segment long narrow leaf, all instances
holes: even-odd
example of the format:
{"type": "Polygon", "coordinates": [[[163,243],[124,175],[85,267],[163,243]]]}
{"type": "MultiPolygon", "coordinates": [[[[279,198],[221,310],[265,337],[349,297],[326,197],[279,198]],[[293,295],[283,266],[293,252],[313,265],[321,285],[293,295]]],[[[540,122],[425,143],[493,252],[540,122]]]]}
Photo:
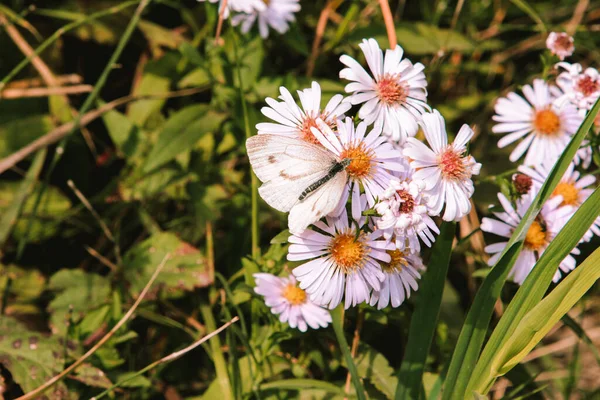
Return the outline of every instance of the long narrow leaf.
{"type": "Polygon", "coordinates": [[[561,179],[587,133],[591,127],[600,107],[600,100],[598,100],[586,117],[577,132],[573,137],[556,163],[532,204],[513,233],[500,259],[485,279],[477,293],[467,316],[459,337],[449,368],[444,389],[443,400],[455,399],[461,400],[465,398],[467,386],[483,344],[496,300],[499,296],[507,276],[515,262],[518,255],[514,248],[516,243],[521,245],[529,227],[561,179]]]}
{"type": "Polygon", "coordinates": [[[483,351],[470,380],[468,392],[475,390],[480,393],[484,391],[485,383],[491,379],[494,374],[489,368],[501,349],[514,333],[524,316],[540,301],[550,285],[558,265],[576,245],[598,216],[600,200],[600,188],[597,188],[561,230],[544,252],[505,311],[483,351]]]}
{"type": "Polygon", "coordinates": [[[445,222],[441,228],[441,232],[434,245],[427,271],[423,277],[415,310],[412,316],[405,355],[401,366],[398,372],[398,383],[395,395],[395,399],[418,399],[421,391],[423,371],[437,324],[445,281],[449,263],[456,226],[455,222],[445,222]]]}

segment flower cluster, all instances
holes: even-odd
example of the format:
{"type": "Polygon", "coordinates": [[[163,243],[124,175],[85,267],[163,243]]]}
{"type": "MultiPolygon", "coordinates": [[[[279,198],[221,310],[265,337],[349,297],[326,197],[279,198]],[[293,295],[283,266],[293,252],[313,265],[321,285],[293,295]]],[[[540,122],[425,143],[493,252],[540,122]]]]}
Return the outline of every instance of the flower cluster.
{"type": "MultiPolygon", "coordinates": [[[[474,131],[465,124],[452,141],[448,139],[444,117],[428,105],[424,66],[406,59],[400,46],[384,52],[374,39],[365,39],[360,45],[368,70],[348,54],[339,58],[344,67],[339,74],[340,78],[350,81],[345,88],[348,97],[338,94],[323,105],[320,85],[314,81],[310,88],[298,91],[299,104],[285,87],[281,87],[279,99],[267,98],[261,113],[272,121],[259,123],[256,127],[259,135],[267,139],[251,141],[249,149],[250,160],[258,177],[264,183],[259,192],[268,203],[282,211],[290,211],[290,220],[299,218],[295,204],[281,200],[286,197],[273,189],[273,184],[292,193],[301,193],[298,200],[312,205],[303,218],[317,217],[301,230],[299,224],[290,224],[288,260],[298,264],[291,272],[312,303],[332,309],[343,302],[346,308],[366,303],[381,309],[388,306],[399,307],[418,287],[418,282],[425,267],[420,255],[422,245],[431,246],[439,232],[434,217],[456,222],[470,212],[474,187],[471,176],[479,174],[481,166],[466,150],[474,131]],[[315,165],[328,158],[335,161],[313,182],[304,178],[313,171],[305,171],[304,163],[315,165]],[[349,114],[354,107],[358,110],[354,120],[349,114]],[[339,187],[341,193],[330,202],[332,195],[339,187]],[[317,211],[326,207],[330,210],[322,215],[317,211]],[[423,134],[424,142],[416,137],[419,131],[423,134]],[[333,182],[339,176],[345,180],[333,182]]],[[[280,312],[284,296],[279,295],[275,312],[280,312]]]]}
{"type": "MultiPolygon", "coordinates": [[[[226,2],[222,0],[208,0],[212,3],[219,3],[219,10],[222,10],[224,18],[228,18],[233,11],[233,15],[231,21],[232,25],[236,26],[240,25],[242,33],[248,33],[254,24],[258,21],[258,27],[261,38],[267,38],[269,34],[269,27],[281,34],[285,33],[289,28],[289,24],[295,21],[294,13],[299,12],[301,7],[298,0],[227,0],[226,2]]],[[[206,0],[197,0],[203,2],[206,0]]]]}
{"type": "MultiPolygon", "coordinates": [[[[519,142],[510,155],[510,160],[514,162],[525,156],[523,164],[518,167],[519,173],[512,177],[516,195],[513,202],[503,194],[498,195],[503,212],[493,212],[497,219],[483,218],[481,230],[509,238],[520,221],[556,162],[579,127],[586,114],[600,95],[600,76],[597,70],[592,68],[585,69],[579,64],[570,64],[562,60],[572,54],[574,49],[573,38],[564,33],[552,33],[548,36],[547,48],[562,61],[554,65],[559,74],[554,81],[535,79],[532,85],[523,85],[522,96],[512,92],[496,101],[493,132],[506,135],[498,141],[498,146],[502,148],[514,142],[519,142]]],[[[527,232],[523,250],[509,276],[519,284],[523,282],[552,239],[560,230],[583,202],[592,194],[597,179],[591,175],[582,176],[577,169],[584,170],[590,167],[592,159],[591,141],[586,141],[547,202],[527,232]]],[[[561,262],[554,277],[555,282],[576,266],[575,259],[570,255],[561,262]]],[[[490,266],[496,263],[507,242],[501,242],[487,246],[486,251],[493,255],[489,260],[490,266]]],[[[594,235],[600,235],[600,218],[586,234],[582,240],[589,241],[594,235]]],[[[578,249],[574,248],[570,254],[579,254],[578,249]]]]}

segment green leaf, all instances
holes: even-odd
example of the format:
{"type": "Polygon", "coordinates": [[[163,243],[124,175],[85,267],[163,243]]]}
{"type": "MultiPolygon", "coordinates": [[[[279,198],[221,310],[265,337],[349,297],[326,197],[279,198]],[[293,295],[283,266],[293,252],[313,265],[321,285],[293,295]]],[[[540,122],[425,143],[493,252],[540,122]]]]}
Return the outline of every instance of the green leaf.
{"type": "Polygon", "coordinates": [[[135,388],[144,387],[150,387],[152,384],[150,380],[142,375],[138,375],[133,377],[130,376],[138,374],[136,372],[125,372],[127,373],[120,374],[116,380],[116,382],[123,382],[118,385],[121,387],[135,388]]]}
{"type": "Polygon", "coordinates": [[[525,236],[531,224],[560,181],[579,148],[581,143],[590,129],[600,108],[600,98],[594,105],[554,166],[539,192],[509,240],[499,260],[485,279],[478,291],[466,318],[453,354],[444,386],[443,400],[454,399],[463,400],[466,394],[467,385],[476,363],[487,332],[487,328],[493,312],[494,305],[499,296],[507,276],[516,261],[525,236]]]}
{"type": "Polygon", "coordinates": [[[130,285],[129,289],[133,297],[137,297],[165,256],[170,253],[170,258],[166,263],[146,298],[154,298],[159,290],[164,289],[164,295],[168,297],[179,297],[186,291],[190,291],[199,287],[206,287],[212,283],[206,267],[204,258],[198,249],[182,241],[171,233],[159,233],[151,236],[144,241],[134,246],[125,254],[123,262],[127,267],[124,271],[124,277],[130,285]]]}
{"type": "Polygon", "coordinates": [[[66,332],[69,317],[75,322],[80,321],[85,315],[89,311],[108,303],[110,299],[111,288],[108,279],[99,275],[82,271],[78,269],[63,269],[54,274],[50,279],[48,288],[56,294],[54,298],[48,306],[48,311],[52,314],[50,323],[53,331],[62,333],[66,332]]]}
{"type": "MultiPolygon", "coordinates": [[[[56,336],[46,337],[39,333],[30,331],[16,320],[0,315],[0,362],[12,375],[15,382],[19,384],[25,393],[36,388],[61,371],[65,361],[63,357],[64,347],[56,336]]],[[[51,399],[56,400],[69,398],[67,390],[63,383],[59,382],[53,389],[44,393],[51,399]]]]}
{"type": "Polygon", "coordinates": [[[10,315],[36,313],[39,311],[35,304],[45,289],[46,279],[38,270],[32,269],[24,269],[13,265],[7,266],[0,265],[0,293],[7,294],[7,304],[3,305],[5,313],[10,315]]]}
{"type": "Polygon", "coordinates": [[[383,355],[364,343],[359,345],[355,362],[359,375],[370,381],[375,387],[389,399],[393,398],[395,389],[398,383],[398,380],[394,373],[394,369],[389,365],[389,361],[383,355]]]}
{"type": "Polygon", "coordinates": [[[546,249],[508,306],[493,332],[479,359],[470,379],[468,391],[475,390],[481,393],[492,383],[496,375],[495,371],[489,369],[499,355],[501,350],[514,333],[524,317],[543,297],[551,283],[559,264],[577,244],[598,216],[600,200],[600,188],[597,188],[590,196],[577,210],[546,249]]]}
{"type": "Polygon", "coordinates": [[[83,363],[75,369],[73,374],[69,377],[83,383],[88,386],[104,388],[111,387],[112,383],[102,370],[88,363],[83,363]]]}
{"type": "Polygon", "coordinates": [[[528,4],[525,0],[509,0],[525,13],[530,16],[533,21],[537,24],[542,32],[547,32],[546,26],[541,18],[532,6],[528,4]]]}
{"type": "Polygon", "coordinates": [[[395,392],[395,399],[419,399],[422,387],[422,378],[429,350],[436,330],[442,299],[446,277],[451,255],[456,226],[455,222],[444,222],[432,250],[430,261],[421,281],[415,308],[411,320],[406,352],[398,374],[398,385],[395,392]]]}
{"type": "Polygon", "coordinates": [[[345,396],[344,390],[340,387],[334,384],[328,382],[311,379],[286,379],[262,384],[260,387],[260,391],[265,391],[277,389],[278,390],[290,390],[301,391],[313,389],[319,389],[334,394],[345,396]]]}
{"type": "Polygon", "coordinates": [[[138,127],[129,120],[126,116],[115,110],[112,110],[102,115],[102,118],[109,134],[118,151],[126,158],[132,157],[138,148],[138,145],[140,141],[140,132],[138,127]]]}
{"type": "Polygon", "coordinates": [[[208,104],[200,104],[187,107],[179,111],[169,118],[165,124],[159,136],[158,140],[148,157],[145,165],[143,169],[146,173],[172,160],[179,154],[191,148],[199,139],[207,133],[215,131],[225,119],[226,115],[209,110],[208,104]]]}
{"type": "Polygon", "coordinates": [[[344,357],[348,369],[350,373],[355,390],[356,390],[357,398],[361,400],[366,400],[366,393],[361,382],[359,373],[355,364],[349,347],[346,339],[343,327],[344,317],[344,308],[343,304],[339,304],[335,309],[331,311],[332,323],[340,349],[344,357]]]}
{"type": "Polygon", "coordinates": [[[183,77],[178,83],[178,88],[182,89],[192,87],[200,87],[205,86],[211,83],[211,77],[209,73],[203,68],[196,68],[183,77]]]}
{"type": "Polygon", "coordinates": [[[18,118],[11,119],[5,122],[0,125],[0,158],[6,157],[32,142],[51,130],[54,126],[52,122],[52,118],[48,115],[19,115],[18,118]]]}

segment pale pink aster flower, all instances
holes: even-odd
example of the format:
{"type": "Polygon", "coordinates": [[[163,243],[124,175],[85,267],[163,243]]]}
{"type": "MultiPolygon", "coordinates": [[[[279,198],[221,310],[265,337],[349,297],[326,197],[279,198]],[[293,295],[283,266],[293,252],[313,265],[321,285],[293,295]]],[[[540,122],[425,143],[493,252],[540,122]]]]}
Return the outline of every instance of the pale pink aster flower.
{"type": "Polygon", "coordinates": [[[432,113],[424,114],[420,123],[431,149],[415,138],[409,138],[403,154],[412,160],[411,165],[416,171],[412,178],[416,180],[421,180],[425,182],[425,193],[429,198],[430,215],[439,215],[445,205],[443,219],[447,221],[458,220],[470,212],[471,207],[470,198],[475,190],[471,179],[472,175],[478,175],[482,166],[471,156],[466,154],[466,145],[473,135],[471,128],[466,124],[462,126],[453,143],[449,145],[444,119],[436,109],[432,113]]]}
{"type": "MultiPolygon", "coordinates": [[[[513,267],[508,277],[521,286],[541,255],[572,214],[574,208],[570,206],[561,206],[562,198],[556,197],[547,201],[526,234],[523,248],[513,267]]],[[[535,197],[535,190],[517,200],[516,209],[503,194],[499,193],[498,197],[504,212],[493,212],[497,219],[487,218],[482,219],[481,227],[483,231],[507,238],[510,238],[535,197]]],[[[491,267],[496,264],[509,241],[505,241],[486,246],[485,251],[493,256],[487,261],[491,267]]],[[[553,278],[554,283],[561,279],[561,273],[566,273],[576,268],[576,259],[569,254],[560,264],[553,278]]],[[[575,247],[570,254],[579,254],[579,250],[575,247]]]]}
{"type": "Polygon", "coordinates": [[[385,252],[394,248],[393,244],[387,242],[383,239],[379,239],[376,233],[369,233],[363,230],[357,233],[357,225],[362,228],[366,219],[362,217],[357,221],[350,221],[345,210],[338,218],[327,217],[325,222],[319,221],[311,228],[298,235],[291,235],[288,240],[291,244],[287,256],[288,261],[307,261],[292,271],[300,283],[300,288],[305,289],[314,303],[334,309],[345,297],[345,308],[369,301],[371,291],[380,289],[385,276],[381,268],[381,262],[390,262],[390,255],[385,252]]]}
{"type": "MultiPolygon", "coordinates": [[[[575,164],[571,163],[553,192],[550,199],[561,196],[562,200],[559,206],[569,206],[573,207],[573,212],[583,204],[594,191],[596,184],[596,177],[592,175],[588,175],[582,176],[575,168],[575,164]]],[[[543,164],[531,167],[523,166],[519,166],[518,169],[521,173],[528,175],[532,180],[533,189],[537,192],[542,186],[552,169],[553,164],[549,163],[543,163],[543,164]]],[[[590,241],[595,234],[600,237],[600,216],[595,221],[582,239],[582,241],[590,241]]]]}
{"type": "MultiPolygon", "coordinates": [[[[224,18],[229,18],[230,11],[246,13],[252,13],[258,10],[263,10],[267,7],[263,0],[228,0],[224,12],[224,18]]],[[[212,3],[219,3],[219,13],[223,4],[223,0],[208,0],[211,4],[212,3]]],[[[208,1],[206,0],[197,0],[203,2],[208,1]]]]}
{"type": "Polygon", "coordinates": [[[377,305],[377,309],[381,310],[390,304],[395,308],[401,305],[404,301],[410,297],[411,292],[418,290],[418,281],[421,277],[420,272],[425,270],[421,257],[417,254],[412,253],[409,251],[396,249],[387,251],[391,259],[389,263],[381,263],[385,277],[382,283],[379,291],[373,291],[370,302],[371,307],[377,305]]]}
{"type": "Polygon", "coordinates": [[[554,54],[559,57],[561,61],[565,59],[564,58],[572,55],[575,49],[573,37],[563,32],[560,33],[556,32],[551,32],[548,36],[546,42],[546,47],[554,54]]]}
{"type": "Polygon", "coordinates": [[[427,198],[424,194],[425,182],[412,180],[402,181],[393,178],[379,202],[375,205],[375,209],[381,217],[375,218],[377,228],[382,231],[384,237],[388,240],[394,239],[398,251],[408,250],[414,252],[420,251],[419,237],[429,248],[435,240],[434,233],[439,234],[439,229],[428,213],[427,198]]]}
{"type": "Polygon", "coordinates": [[[532,86],[526,84],[523,88],[523,93],[527,100],[513,92],[498,100],[495,106],[496,115],[493,116],[493,120],[499,122],[492,129],[493,133],[502,134],[509,133],[498,141],[498,147],[502,148],[524,137],[511,153],[509,159],[515,163],[527,150],[524,165],[537,165],[547,160],[555,161],[562,153],[573,135],[580,126],[582,119],[573,105],[564,101],[555,100],[551,93],[548,85],[542,79],[535,79],[532,86]]]}
{"type": "Polygon", "coordinates": [[[367,123],[362,122],[355,126],[351,118],[347,117],[345,121],[338,121],[337,134],[333,132],[331,128],[321,120],[317,120],[318,128],[312,128],[313,135],[317,138],[322,145],[342,159],[348,158],[352,160],[346,169],[349,178],[347,183],[348,189],[341,199],[335,215],[339,215],[340,210],[345,206],[350,192],[352,197],[352,212],[353,218],[358,219],[363,211],[360,207],[360,190],[362,185],[368,203],[370,207],[374,206],[377,198],[381,196],[386,189],[394,171],[401,172],[405,171],[406,165],[401,153],[390,144],[385,137],[381,135],[381,130],[376,127],[367,134],[367,123]]]}
{"type": "Polygon", "coordinates": [[[349,100],[354,104],[363,104],[357,115],[368,124],[381,125],[383,133],[390,136],[396,141],[402,141],[407,137],[415,135],[418,129],[418,122],[422,114],[430,109],[426,102],[427,92],[426,88],[427,84],[423,71],[425,67],[420,63],[414,64],[408,59],[402,60],[403,50],[400,46],[396,46],[394,50],[386,50],[385,58],[377,42],[373,39],[365,40],[359,45],[364,54],[372,76],[354,59],[347,55],[340,56],[340,60],[346,67],[339,74],[340,78],[354,81],[345,87],[346,93],[352,93],[349,100]]]}
{"type": "Polygon", "coordinates": [[[338,119],[343,117],[345,112],[350,109],[351,104],[343,101],[343,96],[339,94],[332,97],[324,109],[321,109],[321,86],[316,82],[312,82],[311,87],[298,92],[302,108],[299,107],[288,90],[284,86],[280,87],[280,101],[270,98],[265,99],[269,107],[263,107],[261,111],[267,117],[276,122],[260,123],[256,125],[259,134],[268,134],[287,135],[300,138],[315,144],[320,144],[311,131],[311,127],[316,127],[316,120],[321,119],[330,127],[335,128],[338,119]]]}
{"type": "Polygon", "coordinates": [[[591,68],[584,69],[580,64],[570,64],[566,62],[561,62],[556,64],[556,68],[562,68],[564,71],[560,73],[556,79],[557,86],[561,89],[563,94],[560,98],[566,98],[582,111],[581,114],[584,115],[587,110],[589,110],[600,96],[600,75],[597,69],[591,68]]]}
{"type": "Polygon", "coordinates": [[[296,279],[292,276],[286,277],[278,277],[274,275],[266,273],[257,273],[253,275],[256,281],[256,286],[253,290],[258,294],[264,297],[265,303],[271,310],[273,314],[279,315],[279,320],[283,323],[288,323],[292,328],[296,328],[303,332],[307,332],[307,327],[311,327],[312,329],[325,328],[332,320],[330,313],[326,310],[316,305],[309,299],[304,290],[300,289],[297,285],[296,279]]]}
{"type": "Polygon", "coordinates": [[[269,27],[281,34],[285,33],[289,28],[289,24],[295,21],[294,13],[300,11],[301,7],[298,0],[269,0],[264,2],[265,8],[257,9],[250,13],[244,13],[235,15],[232,19],[232,25],[236,26],[240,24],[242,33],[248,33],[254,24],[257,19],[260,36],[264,39],[268,37],[269,33],[269,27]]]}

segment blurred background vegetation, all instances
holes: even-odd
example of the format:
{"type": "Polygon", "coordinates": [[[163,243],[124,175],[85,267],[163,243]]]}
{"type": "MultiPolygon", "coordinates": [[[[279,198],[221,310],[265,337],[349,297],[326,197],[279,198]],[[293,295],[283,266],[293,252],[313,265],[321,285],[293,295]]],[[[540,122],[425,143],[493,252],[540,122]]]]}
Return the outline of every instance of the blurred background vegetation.
{"type": "MultiPolygon", "coordinates": [[[[291,90],[309,87],[313,78],[322,85],[325,102],[345,86],[338,78],[342,53],[359,58],[358,42],[373,36],[386,48],[386,32],[377,0],[334,1],[318,53],[311,52],[317,23],[326,1],[301,1],[302,9],[287,35],[273,33],[264,41],[255,30],[244,36],[226,22],[220,43],[214,44],[218,6],[194,1],[154,0],[145,8],[130,37],[126,32],[140,1],[86,0],[44,1],[6,0],[0,3],[0,77],[4,77],[0,106],[0,398],[11,399],[36,388],[89,350],[125,315],[167,253],[172,256],[135,313],[109,341],[45,395],[50,399],[90,398],[160,358],[184,347],[237,315],[242,320],[195,352],[131,378],[112,391],[115,398],[189,399],[238,398],[340,398],[347,374],[331,328],[302,334],[279,323],[253,293],[249,272],[259,270],[275,273],[291,268],[286,261],[285,216],[260,203],[261,256],[250,258],[250,176],[244,145],[246,134],[240,92],[247,103],[251,130],[264,119],[260,112],[265,97],[276,97],[281,84],[291,90]],[[48,133],[55,137],[12,163],[9,156],[48,133]],[[82,129],[61,129],[83,110],[90,119],[82,129]],[[15,67],[43,43],[47,47],[14,76],[15,67]],[[57,90],[33,97],[36,89],[49,87],[57,90]],[[312,76],[307,72],[314,59],[312,76]]],[[[483,215],[511,174],[493,178],[517,167],[507,160],[510,149],[498,150],[490,128],[495,98],[540,76],[553,77],[544,55],[546,34],[552,30],[574,32],[576,51],[571,60],[596,67],[600,58],[600,3],[591,1],[399,1],[390,1],[400,44],[411,61],[425,64],[430,104],[444,115],[453,133],[465,122],[477,130],[470,152],[484,165],[474,198],[479,213],[483,215]]],[[[547,398],[597,398],[600,369],[597,349],[581,344],[577,333],[560,325],[530,357],[523,375],[537,378],[537,386],[547,398]]],[[[357,322],[363,326],[356,364],[372,398],[391,398],[413,306],[411,300],[399,308],[361,313],[355,309],[347,312],[349,336],[357,322]]],[[[441,315],[426,373],[426,391],[430,391],[448,360],[478,283],[488,270],[483,257],[483,235],[457,242],[444,295],[441,315]]],[[[599,291],[594,290],[571,313],[572,321],[600,343],[599,291]]],[[[498,398],[516,398],[526,392],[527,379],[514,372],[511,381],[501,379],[492,393],[498,398]]],[[[582,259],[599,245],[596,240],[582,248],[582,259]]],[[[474,230],[467,220],[460,225],[462,236],[474,230]]],[[[508,284],[503,297],[509,299],[516,287],[508,284]]]]}

